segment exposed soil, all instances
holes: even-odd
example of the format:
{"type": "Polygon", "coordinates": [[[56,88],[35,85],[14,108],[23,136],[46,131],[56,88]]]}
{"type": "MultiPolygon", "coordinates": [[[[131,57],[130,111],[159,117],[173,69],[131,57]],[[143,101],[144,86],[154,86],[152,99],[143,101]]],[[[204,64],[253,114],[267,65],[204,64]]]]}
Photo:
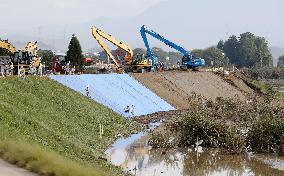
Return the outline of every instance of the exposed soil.
{"type": "Polygon", "coordinates": [[[245,83],[247,81],[248,83],[248,79],[243,75],[237,72],[232,72],[228,75],[230,76],[225,76],[224,79],[226,81],[235,87],[240,91],[247,96],[251,96],[255,94],[255,91],[251,88],[245,83]]]}
{"type": "Polygon", "coordinates": [[[178,109],[190,109],[190,104],[189,102],[193,92],[198,95],[200,95],[206,99],[214,100],[218,97],[229,98],[236,98],[245,101],[247,96],[245,92],[251,92],[251,90],[247,89],[246,85],[238,84],[240,87],[244,87],[244,92],[238,88],[232,85],[225,81],[221,77],[210,72],[206,72],[198,71],[200,72],[186,71],[172,71],[168,72],[156,73],[130,74],[133,76],[140,82],[158,95],[166,101],[178,109]]]}

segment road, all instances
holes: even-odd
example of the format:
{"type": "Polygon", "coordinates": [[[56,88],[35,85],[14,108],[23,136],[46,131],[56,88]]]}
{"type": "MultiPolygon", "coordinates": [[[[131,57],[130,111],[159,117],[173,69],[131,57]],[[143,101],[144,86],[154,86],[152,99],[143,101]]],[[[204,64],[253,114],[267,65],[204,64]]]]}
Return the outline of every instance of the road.
{"type": "Polygon", "coordinates": [[[26,170],[18,167],[14,165],[8,163],[0,159],[0,176],[37,176],[37,175],[26,170]]]}

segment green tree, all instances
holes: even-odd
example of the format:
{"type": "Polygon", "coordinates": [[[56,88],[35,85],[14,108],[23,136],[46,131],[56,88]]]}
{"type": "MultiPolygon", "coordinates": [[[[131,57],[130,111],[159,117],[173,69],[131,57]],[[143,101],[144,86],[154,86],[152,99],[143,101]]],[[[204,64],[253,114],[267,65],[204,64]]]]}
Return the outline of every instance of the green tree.
{"type": "Polygon", "coordinates": [[[144,54],[146,54],[146,49],[140,48],[135,48],[133,51],[134,57],[137,55],[144,54]]]}
{"type": "Polygon", "coordinates": [[[240,52],[237,54],[239,55],[241,59],[239,60],[240,62],[240,67],[252,67],[256,64],[257,50],[256,46],[254,42],[254,35],[251,33],[247,32],[242,34],[241,33],[239,41],[240,43],[240,52]]]}
{"type": "Polygon", "coordinates": [[[282,68],[284,67],[284,54],[282,57],[281,55],[278,59],[277,67],[282,68]]]}
{"type": "Polygon", "coordinates": [[[255,39],[255,43],[257,50],[257,52],[256,59],[259,64],[260,67],[266,67],[264,66],[272,67],[273,65],[273,58],[268,46],[268,43],[265,38],[261,37],[256,37],[255,39]]]}
{"type": "Polygon", "coordinates": [[[224,41],[222,40],[220,40],[217,45],[217,48],[221,50],[223,50],[224,45],[224,41]]]}
{"type": "Polygon", "coordinates": [[[224,43],[223,50],[226,55],[230,60],[231,63],[238,67],[257,67],[272,66],[272,56],[269,50],[268,45],[268,44],[265,38],[256,36],[255,35],[249,32],[248,32],[241,34],[238,38],[234,35],[232,36],[224,43]]]}
{"type": "Polygon", "coordinates": [[[226,55],[230,60],[231,63],[236,65],[238,67],[241,65],[240,60],[239,52],[240,50],[240,45],[238,40],[236,36],[234,35],[230,37],[229,38],[229,39],[224,43],[223,50],[226,55]]]}
{"type": "Polygon", "coordinates": [[[203,58],[203,50],[201,49],[195,49],[191,51],[191,54],[195,56],[196,57],[197,57],[203,58]]]}
{"type": "Polygon", "coordinates": [[[84,58],[82,52],[81,46],[79,42],[79,41],[75,35],[76,34],[73,34],[70,42],[68,47],[67,56],[67,60],[71,62],[72,65],[76,66],[77,69],[81,71],[83,70],[84,64],[84,58]]]}
{"type": "Polygon", "coordinates": [[[153,53],[157,58],[158,56],[158,60],[162,62],[166,62],[166,58],[168,57],[168,52],[167,52],[160,48],[156,47],[154,47],[152,53],[153,51],[153,53]]]}
{"type": "Polygon", "coordinates": [[[205,59],[206,66],[207,65],[211,66],[211,61],[213,61],[213,66],[216,67],[224,67],[228,66],[229,62],[229,60],[225,55],[222,50],[219,49],[215,47],[210,47],[204,50],[203,51],[203,59],[205,59]]]}
{"type": "Polygon", "coordinates": [[[39,50],[38,53],[39,57],[41,57],[41,61],[45,63],[45,66],[49,69],[53,68],[52,67],[53,60],[55,56],[53,52],[50,50],[39,50]]]}
{"type": "Polygon", "coordinates": [[[191,54],[195,56],[195,57],[199,57],[204,59],[207,66],[211,66],[211,62],[213,61],[213,66],[216,67],[224,67],[228,66],[229,62],[229,60],[225,55],[222,50],[215,47],[210,47],[203,50],[202,49],[198,49],[192,50],[191,54]]]}

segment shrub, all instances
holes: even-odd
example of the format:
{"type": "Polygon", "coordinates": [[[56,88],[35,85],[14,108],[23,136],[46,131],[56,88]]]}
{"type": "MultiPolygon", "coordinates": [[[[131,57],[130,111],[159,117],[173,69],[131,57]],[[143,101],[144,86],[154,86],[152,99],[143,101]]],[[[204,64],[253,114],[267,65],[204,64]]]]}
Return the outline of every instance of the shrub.
{"type": "Polygon", "coordinates": [[[171,135],[165,135],[165,132],[160,132],[163,134],[155,134],[153,138],[157,147],[169,147],[168,137],[172,138],[175,134],[174,142],[181,147],[194,146],[197,140],[203,140],[202,147],[216,147],[225,149],[231,153],[239,153],[250,147],[250,144],[254,151],[271,151],[271,148],[280,154],[283,153],[284,147],[284,110],[283,106],[273,104],[269,104],[262,101],[255,101],[248,103],[246,103],[229,99],[217,98],[215,102],[209,101],[204,103],[200,102],[193,105],[191,109],[186,112],[182,111],[172,115],[169,119],[166,130],[171,135]],[[272,117],[270,118],[262,118],[264,117],[272,117]]]}
{"type": "Polygon", "coordinates": [[[181,134],[180,138],[180,145],[189,146],[194,144],[199,140],[203,140],[203,145],[210,147],[220,147],[224,144],[225,140],[226,126],[219,123],[210,118],[205,118],[199,114],[197,113],[193,113],[195,114],[190,114],[183,118],[183,119],[177,127],[180,127],[181,134]]]}
{"type": "Polygon", "coordinates": [[[275,152],[283,154],[284,148],[284,119],[280,118],[275,118],[268,116],[266,116],[255,122],[252,127],[248,134],[248,143],[254,151],[265,152],[275,152]]]}

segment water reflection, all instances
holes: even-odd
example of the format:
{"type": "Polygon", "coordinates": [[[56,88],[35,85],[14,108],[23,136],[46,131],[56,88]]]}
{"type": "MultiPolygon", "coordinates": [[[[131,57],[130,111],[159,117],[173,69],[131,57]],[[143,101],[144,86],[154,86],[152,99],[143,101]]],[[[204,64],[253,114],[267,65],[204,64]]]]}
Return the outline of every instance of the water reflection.
{"type": "Polygon", "coordinates": [[[113,147],[106,151],[109,161],[118,166],[121,166],[124,170],[128,170],[135,175],[148,176],[183,176],[181,175],[208,176],[243,176],[258,175],[262,176],[271,175],[280,176],[284,175],[283,169],[284,163],[284,158],[276,157],[269,155],[254,155],[250,154],[236,155],[227,155],[216,149],[173,149],[169,150],[161,149],[153,149],[149,146],[147,146],[147,141],[148,137],[143,133],[138,133],[127,139],[120,139],[113,147]]]}

